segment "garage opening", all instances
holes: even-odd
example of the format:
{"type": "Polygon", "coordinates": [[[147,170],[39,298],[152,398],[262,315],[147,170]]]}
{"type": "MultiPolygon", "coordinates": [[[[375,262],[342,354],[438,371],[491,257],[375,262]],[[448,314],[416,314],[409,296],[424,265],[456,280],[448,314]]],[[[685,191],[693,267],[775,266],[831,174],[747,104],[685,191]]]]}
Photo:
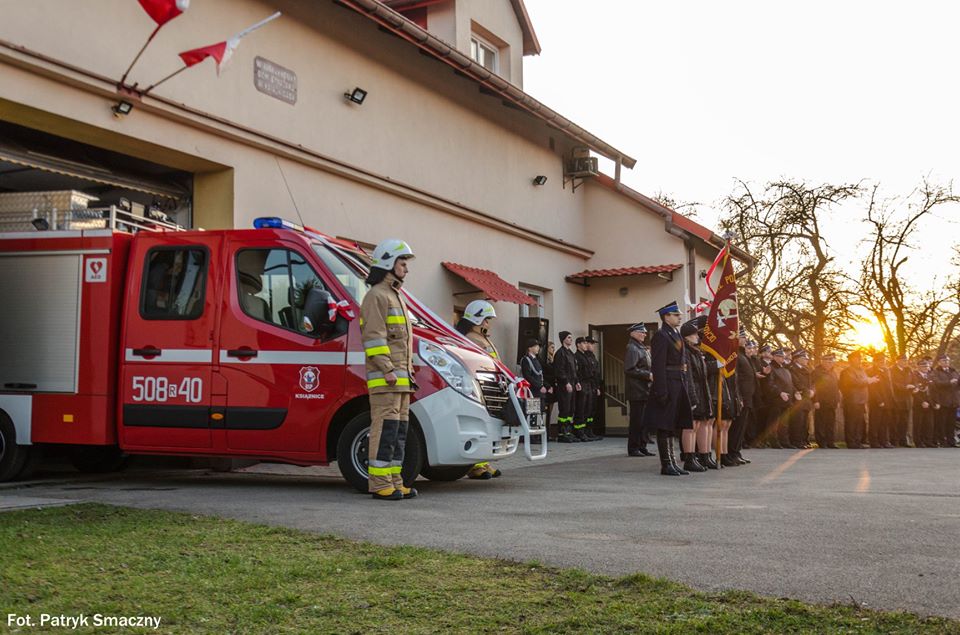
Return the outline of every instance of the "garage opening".
{"type": "Polygon", "coordinates": [[[89,227],[108,216],[112,208],[144,219],[172,223],[189,228],[193,226],[193,192],[194,174],[127,155],[100,148],[0,120],[0,231],[24,231],[41,225],[50,230],[89,227]]]}

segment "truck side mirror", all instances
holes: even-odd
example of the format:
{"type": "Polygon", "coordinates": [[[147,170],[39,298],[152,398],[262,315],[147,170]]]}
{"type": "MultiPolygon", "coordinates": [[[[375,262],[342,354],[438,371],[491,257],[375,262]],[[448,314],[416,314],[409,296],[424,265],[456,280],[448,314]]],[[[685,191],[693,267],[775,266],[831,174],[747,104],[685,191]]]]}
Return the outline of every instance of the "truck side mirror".
{"type": "Polygon", "coordinates": [[[333,324],[329,317],[329,304],[332,296],[329,292],[317,287],[309,288],[304,304],[302,323],[302,331],[309,333],[318,333],[326,329],[330,328],[333,324]]]}

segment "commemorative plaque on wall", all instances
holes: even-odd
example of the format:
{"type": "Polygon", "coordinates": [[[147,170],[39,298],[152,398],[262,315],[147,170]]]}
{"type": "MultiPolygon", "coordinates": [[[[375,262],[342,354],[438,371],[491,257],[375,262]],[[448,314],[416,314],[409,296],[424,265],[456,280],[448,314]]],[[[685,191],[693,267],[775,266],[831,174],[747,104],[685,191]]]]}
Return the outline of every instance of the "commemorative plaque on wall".
{"type": "Polygon", "coordinates": [[[255,86],[258,91],[292,105],[297,102],[297,76],[293,71],[261,57],[257,56],[254,61],[254,80],[255,86]]]}

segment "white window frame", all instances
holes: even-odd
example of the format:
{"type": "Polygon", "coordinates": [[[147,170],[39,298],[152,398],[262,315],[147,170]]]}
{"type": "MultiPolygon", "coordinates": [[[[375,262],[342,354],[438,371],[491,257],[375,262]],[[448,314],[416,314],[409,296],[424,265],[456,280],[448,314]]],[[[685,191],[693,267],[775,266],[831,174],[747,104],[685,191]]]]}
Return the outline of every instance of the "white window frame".
{"type": "Polygon", "coordinates": [[[543,290],[520,287],[521,291],[534,298],[537,300],[537,315],[533,316],[530,313],[531,305],[527,304],[520,305],[520,317],[532,317],[545,318],[545,293],[543,290]]]}
{"type": "Polygon", "coordinates": [[[470,47],[471,59],[494,73],[499,74],[499,64],[501,53],[500,47],[493,44],[489,41],[473,33],[471,36],[470,47]],[[493,55],[493,61],[492,68],[488,68],[479,57],[479,52],[481,49],[493,55]]]}

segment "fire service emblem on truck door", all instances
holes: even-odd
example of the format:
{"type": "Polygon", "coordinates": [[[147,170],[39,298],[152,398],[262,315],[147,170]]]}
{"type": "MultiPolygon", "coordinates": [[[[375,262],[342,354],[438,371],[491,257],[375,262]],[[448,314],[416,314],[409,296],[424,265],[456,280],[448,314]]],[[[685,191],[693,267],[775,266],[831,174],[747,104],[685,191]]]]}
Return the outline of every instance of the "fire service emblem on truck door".
{"type": "Polygon", "coordinates": [[[319,372],[318,367],[308,366],[300,368],[300,387],[307,392],[312,392],[319,386],[319,372]]]}

